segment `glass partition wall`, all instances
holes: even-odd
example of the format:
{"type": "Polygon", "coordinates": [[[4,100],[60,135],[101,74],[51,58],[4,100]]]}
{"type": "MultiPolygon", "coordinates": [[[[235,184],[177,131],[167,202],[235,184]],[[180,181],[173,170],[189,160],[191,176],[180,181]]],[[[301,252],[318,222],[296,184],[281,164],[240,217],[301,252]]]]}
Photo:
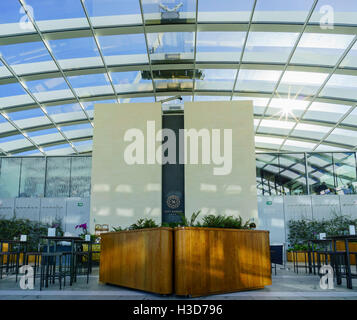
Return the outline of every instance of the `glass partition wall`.
{"type": "MultiPolygon", "coordinates": [[[[306,195],[310,194],[323,195],[336,194],[340,195],[349,194],[357,194],[357,175],[356,152],[340,152],[320,153],[314,152],[312,153],[256,153],[256,182],[258,195],[306,195]]],[[[90,155],[84,156],[59,156],[37,157],[33,156],[21,157],[0,157],[0,198],[29,197],[90,197],[91,179],[91,163],[92,159],[90,155]]]]}
{"type": "Polygon", "coordinates": [[[257,186],[258,194],[263,195],[304,195],[313,194],[317,195],[334,194],[357,194],[357,177],[356,152],[340,152],[320,153],[314,152],[312,153],[256,153],[257,179],[257,186]]]}

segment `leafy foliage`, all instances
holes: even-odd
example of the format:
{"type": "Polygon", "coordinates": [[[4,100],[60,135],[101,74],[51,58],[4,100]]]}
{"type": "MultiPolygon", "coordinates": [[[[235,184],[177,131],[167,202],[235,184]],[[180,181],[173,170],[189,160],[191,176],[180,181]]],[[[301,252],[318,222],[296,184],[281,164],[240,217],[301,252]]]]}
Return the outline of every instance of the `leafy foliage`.
{"type": "Polygon", "coordinates": [[[315,220],[304,219],[300,220],[290,220],[288,223],[289,234],[288,235],[288,241],[290,246],[293,247],[296,245],[300,245],[310,239],[317,239],[320,233],[326,233],[326,235],[342,235],[349,231],[349,225],[353,225],[357,226],[357,219],[353,219],[351,216],[334,214],[331,219],[315,220]]]}
{"type": "Polygon", "coordinates": [[[63,231],[60,220],[56,220],[53,224],[49,224],[43,223],[37,221],[33,221],[26,219],[17,219],[15,218],[11,219],[6,219],[0,218],[0,238],[2,239],[11,240],[15,238],[19,238],[21,234],[28,235],[28,250],[37,250],[39,241],[41,236],[47,236],[47,229],[51,227],[56,227],[58,235],[63,236],[63,231]]]}
{"type": "MultiPolygon", "coordinates": [[[[202,211],[197,211],[191,215],[190,219],[186,218],[182,212],[180,215],[182,220],[179,222],[162,223],[161,227],[169,227],[173,228],[178,227],[203,227],[222,228],[245,229],[252,229],[256,227],[254,223],[249,220],[244,223],[242,217],[238,217],[221,215],[207,215],[202,218],[202,223],[196,221],[201,212],[202,211]]],[[[151,219],[146,218],[144,219],[140,219],[129,227],[124,229],[120,226],[111,228],[116,232],[126,230],[130,230],[160,227],[151,219]]]]}
{"type": "Polygon", "coordinates": [[[112,230],[115,232],[123,231],[122,227],[120,226],[116,227],[112,227],[112,230]]]}
{"type": "Polygon", "coordinates": [[[140,219],[135,223],[131,225],[128,229],[131,230],[141,229],[148,228],[154,228],[159,227],[153,219],[145,218],[144,219],[140,219]]]}
{"type": "Polygon", "coordinates": [[[215,215],[209,214],[211,215],[207,215],[202,218],[202,224],[197,225],[202,227],[223,228],[244,229],[248,229],[256,227],[254,226],[250,220],[243,222],[243,221],[242,217],[238,217],[222,215],[215,215]]]}

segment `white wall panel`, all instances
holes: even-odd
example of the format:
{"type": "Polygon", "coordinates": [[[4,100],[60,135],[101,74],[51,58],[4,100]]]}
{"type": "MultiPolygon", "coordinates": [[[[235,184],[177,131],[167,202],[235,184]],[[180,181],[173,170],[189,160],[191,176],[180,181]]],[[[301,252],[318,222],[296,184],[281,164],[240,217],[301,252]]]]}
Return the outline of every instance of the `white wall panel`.
{"type": "Polygon", "coordinates": [[[41,202],[40,198],[15,198],[15,214],[16,218],[20,218],[27,219],[35,221],[39,221],[40,213],[40,202],[41,202]]]}
{"type": "Polygon", "coordinates": [[[198,165],[191,162],[191,149],[187,145],[187,164],[185,164],[185,214],[189,217],[193,212],[201,210],[203,215],[208,213],[217,214],[221,213],[231,215],[240,216],[245,220],[254,218],[256,221],[258,217],[257,206],[256,173],[255,156],[253,113],[252,101],[235,101],[230,102],[212,101],[208,102],[186,102],[184,108],[186,130],[194,129],[198,131],[202,129],[210,131],[212,141],[212,129],[220,129],[221,155],[223,156],[224,146],[224,129],[232,130],[232,170],[224,175],[218,175],[214,173],[214,168],[223,166],[214,164],[211,156],[210,163],[202,164],[202,139],[199,139],[198,150],[199,160],[198,165]]]}
{"type": "Polygon", "coordinates": [[[283,197],[276,196],[278,197],[258,197],[259,226],[259,229],[264,230],[270,230],[270,244],[281,244],[286,242],[285,237],[285,229],[284,206],[284,201],[283,197]]]}
{"type": "Polygon", "coordinates": [[[313,212],[313,218],[319,220],[333,218],[334,214],[338,214],[339,215],[341,213],[339,197],[338,195],[314,196],[315,195],[311,196],[312,200],[313,212]]]}
{"type": "Polygon", "coordinates": [[[311,198],[310,196],[285,196],[284,199],[284,205],[285,219],[287,223],[289,220],[312,219],[311,198]]]}
{"type": "Polygon", "coordinates": [[[64,229],[64,220],[66,213],[66,198],[42,198],[41,200],[41,204],[40,221],[44,223],[48,223],[51,224],[57,219],[61,219],[62,221],[62,226],[64,229]]]}
{"type": "Polygon", "coordinates": [[[1,218],[10,219],[14,217],[15,199],[16,198],[3,198],[5,199],[0,199],[0,216],[1,218]]]}
{"type": "Polygon", "coordinates": [[[341,195],[340,197],[339,195],[340,201],[341,213],[344,215],[348,215],[354,218],[355,219],[357,219],[357,195],[341,195]]]}
{"type": "MultiPolygon", "coordinates": [[[[147,152],[147,122],[152,120],[155,124],[155,132],[162,129],[162,118],[161,103],[126,103],[121,104],[95,104],[95,125],[93,139],[92,166],[91,193],[91,208],[90,227],[93,232],[95,224],[109,224],[110,228],[118,226],[127,227],[139,219],[145,217],[154,219],[161,224],[161,182],[162,166],[154,159],[154,164],[148,164],[147,158],[155,155],[156,148],[161,145],[161,141],[154,143],[154,152],[147,152]],[[132,129],[140,129],[144,138],[144,164],[128,164],[124,157],[125,150],[135,139],[131,142],[124,141],[125,134],[132,129]]],[[[138,155],[142,153],[138,150],[138,155]]]]}
{"type": "Polygon", "coordinates": [[[65,231],[73,235],[78,235],[83,231],[80,229],[75,229],[76,225],[87,223],[89,227],[90,211],[90,198],[68,198],[66,202],[66,215],[64,221],[65,231]]]}

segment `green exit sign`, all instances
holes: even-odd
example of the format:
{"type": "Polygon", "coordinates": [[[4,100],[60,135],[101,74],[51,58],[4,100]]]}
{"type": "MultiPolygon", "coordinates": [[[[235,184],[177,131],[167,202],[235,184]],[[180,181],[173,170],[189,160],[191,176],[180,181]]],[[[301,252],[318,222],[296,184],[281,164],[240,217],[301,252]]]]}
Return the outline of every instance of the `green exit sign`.
{"type": "Polygon", "coordinates": [[[82,202],[78,202],[77,205],[78,207],[82,207],[83,205],[83,203],[82,202]]]}
{"type": "Polygon", "coordinates": [[[272,205],[272,201],[267,201],[266,204],[268,205],[272,205]]]}

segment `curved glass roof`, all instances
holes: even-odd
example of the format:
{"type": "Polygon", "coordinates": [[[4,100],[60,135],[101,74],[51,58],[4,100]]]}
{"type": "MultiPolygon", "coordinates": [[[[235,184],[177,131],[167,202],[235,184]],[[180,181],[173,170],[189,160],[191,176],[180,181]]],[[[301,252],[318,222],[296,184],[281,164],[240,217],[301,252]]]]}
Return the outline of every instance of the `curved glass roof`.
{"type": "Polygon", "coordinates": [[[157,101],[180,94],[185,101],[220,100],[254,100],[256,151],[334,151],[357,150],[357,0],[347,0],[165,0],[2,0],[0,7],[0,155],[75,154],[91,152],[94,120],[93,105],[99,102],[148,102],[157,101]]]}

